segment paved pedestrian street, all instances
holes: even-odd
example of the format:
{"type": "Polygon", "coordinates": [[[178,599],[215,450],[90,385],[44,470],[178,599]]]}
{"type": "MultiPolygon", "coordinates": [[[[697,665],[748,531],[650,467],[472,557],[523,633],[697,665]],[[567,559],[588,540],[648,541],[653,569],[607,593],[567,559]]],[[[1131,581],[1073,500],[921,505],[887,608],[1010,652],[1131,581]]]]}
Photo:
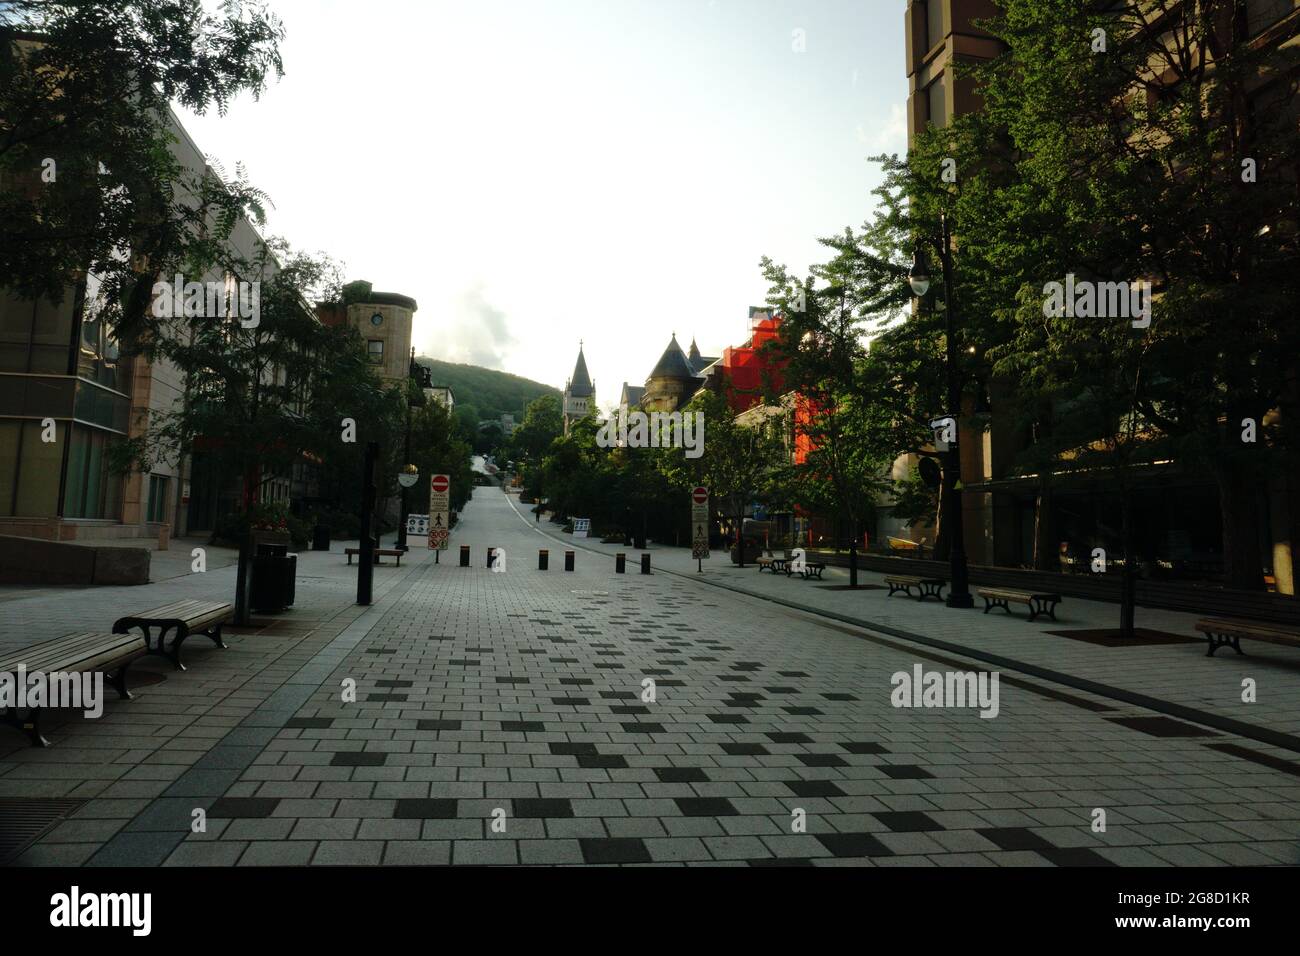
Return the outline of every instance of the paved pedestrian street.
{"type": "MultiPolygon", "coordinates": [[[[399,567],[376,567],[374,606],[354,607],[356,569],[339,552],[300,555],[297,608],[228,633],[225,651],[198,637],[186,644],[188,671],[149,657],[132,669],[135,701],[109,701],[100,720],[61,715],[49,724],[50,749],[30,749],[17,731],[0,727],[0,798],[77,800],[67,816],[13,861],[19,865],[168,866],[515,864],[962,866],[1271,865],[1300,863],[1300,771],[1294,750],[1124,700],[1130,691],[1294,739],[1300,665],[1280,648],[1247,658],[1207,659],[1198,644],[1110,648],[1043,635],[1066,625],[951,610],[870,591],[836,591],[711,560],[700,577],[682,552],[657,549],[655,573],[644,577],[631,548],[626,575],[614,574],[613,546],[573,541],[533,519],[497,488],[478,488],[440,561],[414,549],[399,567]],[[996,706],[898,706],[894,675],[998,670],[996,706]],[[1091,681],[1102,694],[960,654],[963,640],[975,649],[1091,681]],[[1247,673],[1264,689],[1259,704],[1231,706],[1247,673]],[[505,548],[505,572],[485,568],[487,547],[505,548]],[[565,547],[576,550],[576,571],[563,572],[565,547]],[[550,570],[537,569],[537,549],[550,548],[550,570]],[[471,546],[472,567],[456,563],[461,544],[471,546]],[[943,640],[944,648],[907,639],[909,633],[943,640]],[[880,623],[880,632],[849,624],[849,617],[880,623]]],[[[0,606],[4,647],[22,646],[177,597],[231,598],[234,569],[221,567],[137,588],[8,592],[0,606]]],[[[1067,599],[1060,614],[1075,626],[1113,616],[1113,608],[1067,599]]]]}

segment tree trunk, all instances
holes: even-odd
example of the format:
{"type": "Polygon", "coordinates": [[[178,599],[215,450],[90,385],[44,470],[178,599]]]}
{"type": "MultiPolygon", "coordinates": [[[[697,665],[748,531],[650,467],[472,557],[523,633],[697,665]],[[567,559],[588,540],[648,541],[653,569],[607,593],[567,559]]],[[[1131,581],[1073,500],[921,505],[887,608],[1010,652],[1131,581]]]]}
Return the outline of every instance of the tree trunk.
{"type": "Polygon", "coordinates": [[[1253,591],[1264,591],[1259,533],[1258,491],[1246,469],[1229,458],[1223,458],[1215,470],[1219,493],[1223,540],[1224,585],[1229,588],[1253,591]]]}
{"type": "Polygon", "coordinates": [[[1054,517],[1052,493],[1047,481],[1043,481],[1040,485],[1035,505],[1035,516],[1033,566],[1035,570],[1047,571],[1058,570],[1059,555],[1056,544],[1052,541],[1054,517]]]}
{"type": "Polygon", "coordinates": [[[739,567],[745,568],[744,540],[743,529],[744,513],[742,504],[741,509],[737,515],[736,534],[738,561],[739,567]]]}
{"type": "Polygon", "coordinates": [[[851,535],[849,545],[849,563],[850,587],[855,589],[858,585],[857,539],[858,524],[856,517],[852,517],[849,522],[851,535]]]}

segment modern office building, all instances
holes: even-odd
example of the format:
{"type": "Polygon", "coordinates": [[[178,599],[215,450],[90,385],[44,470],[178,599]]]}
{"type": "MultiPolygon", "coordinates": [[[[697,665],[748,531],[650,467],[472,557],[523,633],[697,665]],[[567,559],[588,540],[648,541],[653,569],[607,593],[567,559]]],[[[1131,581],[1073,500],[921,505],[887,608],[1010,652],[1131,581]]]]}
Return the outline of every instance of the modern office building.
{"type": "MultiPolygon", "coordinates": [[[[24,300],[0,288],[0,533],[67,541],[106,538],[156,538],[165,524],[176,535],[210,527],[201,513],[198,526],[192,520],[191,460],[187,450],[170,449],[144,473],[121,474],[112,467],[112,451],[126,439],[144,435],[152,418],[176,406],[186,388],[181,373],[166,361],[151,362],[123,353],[97,314],[97,278],[89,274],[70,287],[62,302],[24,300]]],[[[188,170],[210,172],[199,148],[172,115],[173,155],[188,170]]],[[[229,241],[235,253],[250,259],[262,240],[248,222],[240,220],[229,241]]],[[[187,279],[224,282],[225,277],[215,273],[187,279]]]]}

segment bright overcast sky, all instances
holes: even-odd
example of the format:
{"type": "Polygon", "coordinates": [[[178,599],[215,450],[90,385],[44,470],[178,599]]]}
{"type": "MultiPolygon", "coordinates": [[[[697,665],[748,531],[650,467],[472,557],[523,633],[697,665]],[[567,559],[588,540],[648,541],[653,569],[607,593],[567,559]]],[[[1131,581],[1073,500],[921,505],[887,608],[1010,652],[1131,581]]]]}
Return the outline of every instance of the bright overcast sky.
{"type": "Polygon", "coordinates": [[[616,400],[623,381],[641,384],[675,330],[685,348],[694,335],[706,355],[745,339],[748,306],[764,304],[766,288],[757,264],[764,253],[801,271],[825,257],[816,239],[867,219],[880,171],[866,156],[906,150],[903,0],[453,0],[270,0],[289,33],[282,49],[287,75],[257,102],[242,96],[224,117],[180,115],[199,147],[231,171],[238,161],[275,202],[266,231],[345,262],[348,277],[418,299],[414,343],[423,354],[497,368],[562,387],[582,338],[602,407],[616,400]],[[794,52],[794,30],[805,31],[806,52],[794,52]]]}

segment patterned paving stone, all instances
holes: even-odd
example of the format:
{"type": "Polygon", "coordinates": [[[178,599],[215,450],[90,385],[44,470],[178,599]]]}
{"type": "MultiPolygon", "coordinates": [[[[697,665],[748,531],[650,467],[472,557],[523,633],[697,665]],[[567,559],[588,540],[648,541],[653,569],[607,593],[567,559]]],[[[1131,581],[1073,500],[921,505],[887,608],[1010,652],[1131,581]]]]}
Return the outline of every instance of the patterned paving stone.
{"type": "MultiPolygon", "coordinates": [[[[454,542],[470,544],[477,564],[465,570],[416,550],[397,568],[376,569],[376,601],[368,610],[353,605],[356,572],[336,553],[301,555],[300,601],[293,614],[230,636],[230,652],[196,647],[190,669],[141,687],[134,702],[111,702],[102,720],[54,723],[55,747],[38,754],[0,737],[0,797],[90,795],[90,802],[23,856],[24,864],[145,865],[897,865],[916,866],[1271,865],[1300,863],[1300,768],[1293,753],[1073,689],[1004,672],[995,720],[968,708],[895,708],[890,677],[900,671],[983,669],[979,662],[822,619],[691,579],[692,565],[618,577],[598,541],[578,543],[576,572],[542,571],[521,558],[500,575],[480,567],[487,544],[520,556],[557,544],[518,516],[499,491],[479,489],[454,542]],[[190,833],[192,809],[207,808],[208,832],[190,833]],[[1097,807],[1110,816],[1105,833],[1090,826],[1097,807]],[[355,703],[338,693],[347,677],[357,682],[355,703]]],[[[728,567],[724,559],[707,563],[705,579],[738,582],[952,642],[969,641],[1107,683],[1183,699],[1214,663],[1230,687],[1245,663],[1207,660],[1195,645],[1108,649],[1051,636],[1022,620],[995,620],[913,602],[884,603],[877,591],[831,591],[728,567]]],[[[225,594],[234,583],[228,567],[145,589],[15,597],[6,603],[39,634],[154,595],[225,594]]],[[[1300,725],[1300,677],[1262,657],[1247,662],[1271,692],[1247,718],[1293,733],[1300,725]]],[[[1228,713],[1232,704],[1209,699],[1192,703],[1228,713]]],[[[656,560],[671,564],[673,552],[651,548],[656,560]]]]}

